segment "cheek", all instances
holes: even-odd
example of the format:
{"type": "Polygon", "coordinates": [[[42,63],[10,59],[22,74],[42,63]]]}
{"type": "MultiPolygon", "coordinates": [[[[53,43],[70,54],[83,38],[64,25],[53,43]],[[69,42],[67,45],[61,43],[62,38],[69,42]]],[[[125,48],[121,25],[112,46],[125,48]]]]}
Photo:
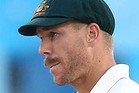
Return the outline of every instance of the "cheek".
{"type": "Polygon", "coordinates": [[[74,75],[84,73],[86,73],[85,68],[87,71],[86,67],[87,69],[89,61],[88,58],[85,45],[80,43],[80,44],[77,43],[73,46],[68,47],[67,51],[66,49],[65,52],[66,50],[65,57],[65,61],[64,62],[66,63],[64,63],[66,67],[65,69],[67,69],[69,73],[73,73],[74,75]]]}
{"type": "Polygon", "coordinates": [[[55,47],[56,51],[55,49],[55,53],[61,60],[61,64],[56,72],[58,71],[58,74],[53,74],[55,75],[54,77],[57,84],[62,84],[69,83],[73,81],[86,74],[88,70],[87,71],[89,61],[88,60],[88,56],[86,47],[83,41],[79,40],[70,41],[64,40],[67,42],[63,43],[59,42],[55,47]]]}
{"type": "Polygon", "coordinates": [[[83,39],[79,37],[78,38],[74,37],[68,38],[68,37],[65,39],[61,39],[61,40],[56,42],[55,47],[54,47],[56,55],[62,58],[63,60],[63,66],[65,66],[65,69],[70,69],[70,71],[74,71],[72,70],[75,69],[78,67],[85,67],[85,63],[88,62],[87,53],[87,45],[83,39]]]}
{"type": "Polygon", "coordinates": [[[63,56],[64,56],[68,57],[66,58],[69,62],[69,63],[74,65],[77,66],[79,65],[77,64],[82,64],[82,61],[86,60],[87,62],[87,54],[88,56],[87,51],[87,47],[83,40],[79,39],[76,40],[68,41],[66,42],[68,43],[65,43],[63,48],[62,48],[64,52],[63,56]]]}

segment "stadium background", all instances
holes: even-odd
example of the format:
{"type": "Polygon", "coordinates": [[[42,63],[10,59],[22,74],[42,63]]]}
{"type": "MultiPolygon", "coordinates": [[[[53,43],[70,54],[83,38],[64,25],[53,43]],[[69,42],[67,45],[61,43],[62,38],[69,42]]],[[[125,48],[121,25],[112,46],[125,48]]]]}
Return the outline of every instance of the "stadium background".
{"type": "MultiPolygon", "coordinates": [[[[25,37],[20,35],[17,31],[18,27],[19,27],[30,20],[36,8],[41,1],[42,0],[1,0],[0,5],[0,93],[76,93],[76,92],[70,85],[62,86],[57,86],[53,81],[53,79],[48,69],[43,66],[43,58],[42,56],[38,54],[38,50],[39,44],[40,42],[38,38],[34,37],[25,37]]],[[[138,8],[139,1],[137,0],[105,0],[112,10],[114,14],[116,21],[116,26],[115,31],[113,36],[114,38],[114,50],[115,58],[117,63],[124,63],[129,65],[131,69],[130,70],[130,75],[132,79],[139,83],[139,29],[138,31],[139,23],[139,6],[138,8]]]]}

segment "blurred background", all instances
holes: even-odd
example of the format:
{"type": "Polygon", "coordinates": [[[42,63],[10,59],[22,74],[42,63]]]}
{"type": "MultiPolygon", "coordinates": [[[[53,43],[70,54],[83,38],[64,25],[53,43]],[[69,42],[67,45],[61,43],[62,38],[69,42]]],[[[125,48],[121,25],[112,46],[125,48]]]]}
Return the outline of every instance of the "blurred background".
{"type": "MultiPolygon", "coordinates": [[[[76,93],[76,92],[70,85],[62,86],[57,86],[53,81],[53,79],[48,69],[43,66],[43,58],[38,52],[38,48],[40,43],[39,39],[34,36],[32,37],[26,37],[19,34],[17,30],[22,25],[26,23],[31,19],[35,9],[42,0],[1,0],[0,5],[0,60],[0,93],[65,93],[65,89],[67,93],[76,93]]],[[[113,36],[114,38],[114,50],[115,58],[117,63],[121,63],[128,64],[130,67],[130,77],[138,83],[139,83],[139,29],[138,31],[139,23],[139,6],[138,8],[139,1],[137,0],[105,0],[112,10],[114,14],[116,21],[116,26],[115,31],[113,36]]]]}

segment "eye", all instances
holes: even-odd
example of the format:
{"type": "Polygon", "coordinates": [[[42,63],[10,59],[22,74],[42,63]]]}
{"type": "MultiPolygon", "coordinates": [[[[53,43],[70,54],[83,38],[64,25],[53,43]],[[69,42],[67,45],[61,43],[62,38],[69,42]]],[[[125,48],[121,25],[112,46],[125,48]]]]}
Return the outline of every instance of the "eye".
{"type": "Polygon", "coordinates": [[[37,35],[41,40],[45,38],[48,38],[52,40],[57,38],[55,37],[57,37],[59,33],[55,32],[49,32],[47,33],[45,35],[45,33],[42,35],[37,35]]]}
{"type": "Polygon", "coordinates": [[[50,32],[49,35],[50,38],[52,39],[57,38],[55,37],[59,34],[56,32],[50,32]]]}

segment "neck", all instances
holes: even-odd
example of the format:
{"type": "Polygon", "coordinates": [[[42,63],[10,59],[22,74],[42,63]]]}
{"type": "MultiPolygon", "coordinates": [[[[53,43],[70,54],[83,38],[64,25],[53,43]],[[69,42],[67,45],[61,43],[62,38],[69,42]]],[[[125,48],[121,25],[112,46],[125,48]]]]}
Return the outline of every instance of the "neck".
{"type": "Polygon", "coordinates": [[[90,93],[90,92],[99,80],[108,69],[114,65],[115,65],[115,62],[113,57],[108,55],[104,55],[102,56],[98,56],[97,60],[93,61],[91,65],[89,66],[90,70],[86,74],[72,82],[71,84],[78,92],[79,93],[90,93]]]}

